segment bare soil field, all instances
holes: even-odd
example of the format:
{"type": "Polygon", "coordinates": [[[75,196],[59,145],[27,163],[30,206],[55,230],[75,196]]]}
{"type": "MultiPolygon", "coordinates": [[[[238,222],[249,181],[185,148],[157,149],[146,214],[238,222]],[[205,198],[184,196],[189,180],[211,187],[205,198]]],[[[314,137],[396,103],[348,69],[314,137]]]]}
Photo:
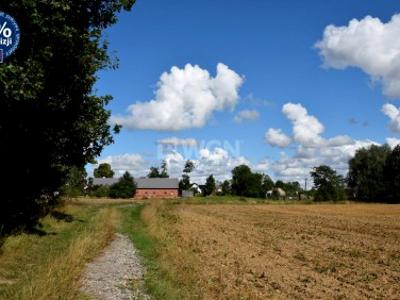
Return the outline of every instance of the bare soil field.
{"type": "Polygon", "coordinates": [[[181,287],[188,287],[186,297],[193,299],[264,299],[269,298],[288,299],[400,299],[400,206],[375,204],[279,205],[215,205],[169,204],[154,203],[145,207],[142,212],[142,218],[148,225],[148,233],[163,242],[159,258],[163,263],[164,270],[170,273],[181,287]]]}

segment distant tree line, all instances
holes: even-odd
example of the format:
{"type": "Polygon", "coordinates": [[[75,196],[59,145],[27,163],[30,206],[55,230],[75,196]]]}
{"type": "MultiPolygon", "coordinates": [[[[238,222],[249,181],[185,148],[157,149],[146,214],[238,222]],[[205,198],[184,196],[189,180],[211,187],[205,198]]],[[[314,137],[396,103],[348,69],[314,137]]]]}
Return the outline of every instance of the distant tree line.
{"type": "MultiPolygon", "coordinates": [[[[264,198],[268,195],[270,199],[283,199],[278,190],[284,191],[286,199],[312,199],[316,201],[338,201],[347,199],[368,202],[382,202],[395,203],[400,202],[400,145],[392,150],[386,145],[380,146],[373,145],[367,148],[359,149],[349,163],[349,171],[346,177],[342,176],[329,166],[323,165],[314,168],[310,173],[313,183],[311,190],[304,190],[298,181],[286,182],[280,180],[274,181],[268,175],[252,171],[248,165],[240,165],[232,169],[232,179],[218,182],[212,174],[207,177],[203,186],[192,182],[189,175],[195,168],[194,163],[189,160],[185,163],[179,183],[179,191],[191,191],[196,195],[199,191],[196,187],[200,186],[202,196],[219,195],[232,195],[242,197],[264,198]]],[[[74,197],[81,195],[87,195],[96,197],[127,198],[134,196],[136,188],[133,177],[129,173],[125,173],[118,182],[110,186],[93,186],[93,179],[86,180],[86,170],[75,168],[70,168],[67,183],[62,190],[63,195],[74,197]]],[[[147,178],[169,178],[167,163],[163,160],[160,167],[151,167],[147,178]]],[[[100,164],[94,171],[94,178],[113,178],[114,172],[109,164],[100,164]]]]}

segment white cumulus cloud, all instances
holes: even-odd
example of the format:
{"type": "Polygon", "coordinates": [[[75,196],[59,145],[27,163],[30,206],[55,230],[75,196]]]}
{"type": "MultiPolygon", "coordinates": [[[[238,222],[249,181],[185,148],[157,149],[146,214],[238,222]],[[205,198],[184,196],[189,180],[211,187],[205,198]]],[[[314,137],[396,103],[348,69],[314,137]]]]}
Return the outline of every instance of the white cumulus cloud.
{"type": "Polygon", "coordinates": [[[317,145],[321,143],[323,139],[319,135],[324,131],[324,127],[317,118],[313,116],[308,114],[307,110],[300,104],[287,103],[283,106],[282,111],[287,118],[292,122],[293,128],[293,139],[298,143],[310,146],[317,145]]]}
{"type": "MultiPolygon", "coordinates": [[[[282,111],[287,118],[291,121],[293,128],[293,134],[292,141],[297,144],[297,148],[293,156],[289,156],[283,153],[279,159],[271,164],[271,168],[276,178],[290,181],[294,180],[301,181],[309,177],[310,170],[314,167],[324,164],[330,166],[343,175],[347,172],[349,159],[354,156],[356,150],[360,148],[369,146],[378,143],[368,140],[355,140],[347,135],[340,135],[329,138],[325,138],[321,135],[324,130],[324,126],[315,116],[309,115],[306,109],[300,104],[287,103],[283,107],[282,111]]],[[[284,137],[283,141],[288,141],[289,137],[284,134],[280,129],[274,129],[270,128],[266,134],[267,140],[275,135],[278,142],[280,137],[284,137]]],[[[286,142],[282,142],[283,147],[286,142]]],[[[275,141],[275,145],[279,145],[275,141]]]]}
{"type": "Polygon", "coordinates": [[[396,132],[400,132],[400,109],[395,106],[393,104],[385,103],[382,108],[382,112],[387,116],[389,117],[390,121],[390,127],[392,131],[396,132]]]}
{"type": "Polygon", "coordinates": [[[283,134],[281,129],[279,129],[269,128],[265,135],[266,140],[270,145],[279,147],[283,148],[288,146],[291,142],[291,138],[285,134],[284,133],[283,134]]]}
{"type": "Polygon", "coordinates": [[[234,120],[235,123],[240,123],[244,121],[253,121],[258,119],[260,115],[260,113],[256,110],[244,110],[240,111],[235,115],[234,120]]]}
{"type": "Polygon", "coordinates": [[[98,160],[98,164],[107,163],[111,165],[117,177],[121,176],[124,172],[128,171],[133,175],[137,177],[139,176],[143,176],[148,173],[148,169],[149,167],[147,161],[139,154],[133,153],[135,154],[131,154],[125,153],[127,154],[116,155],[112,156],[112,155],[108,156],[103,159],[98,160]]]}
{"type": "Polygon", "coordinates": [[[215,111],[220,111],[234,108],[239,98],[239,89],[243,82],[243,78],[224,64],[220,63],[217,66],[216,76],[212,77],[207,70],[203,69],[196,65],[187,64],[183,69],[173,66],[170,71],[162,74],[157,86],[154,99],[146,102],[138,102],[133,104],[128,107],[128,115],[122,116],[113,116],[110,122],[118,124],[130,129],[170,130],[174,131],[191,128],[198,128],[204,126],[215,111]]]}
{"type": "Polygon", "coordinates": [[[383,85],[383,92],[385,96],[392,98],[400,98],[400,14],[395,14],[388,23],[384,23],[378,18],[367,16],[360,20],[355,19],[351,20],[347,26],[339,26],[330,25],[325,28],[322,40],[317,42],[316,45],[324,62],[324,66],[339,69],[344,69],[348,67],[357,67],[361,69],[370,76],[372,80],[381,80],[383,85]]]}

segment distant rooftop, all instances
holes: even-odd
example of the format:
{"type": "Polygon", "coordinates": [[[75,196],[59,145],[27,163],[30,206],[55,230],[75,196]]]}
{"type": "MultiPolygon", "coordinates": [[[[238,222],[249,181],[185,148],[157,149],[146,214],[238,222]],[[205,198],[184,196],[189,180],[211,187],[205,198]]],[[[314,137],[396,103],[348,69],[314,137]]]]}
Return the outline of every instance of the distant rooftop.
{"type": "MultiPolygon", "coordinates": [[[[134,179],[137,185],[137,188],[148,189],[178,189],[179,183],[178,179],[174,178],[137,178],[139,179],[134,179]]],[[[117,182],[118,182],[119,178],[93,178],[93,185],[104,185],[109,186],[117,182]]]]}
{"type": "Polygon", "coordinates": [[[114,184],[114,183],[118,182],[119,178],[93,178],[93,185],[106,185],[108,186],[114,184]]]}
{"type": "Polygon", "coordinates": [[[179,183],[178,179],[174,178],[141,178],[137,179],[134,180],[137,184],[137,188],[148,189],[178,189],[179,183]]]}

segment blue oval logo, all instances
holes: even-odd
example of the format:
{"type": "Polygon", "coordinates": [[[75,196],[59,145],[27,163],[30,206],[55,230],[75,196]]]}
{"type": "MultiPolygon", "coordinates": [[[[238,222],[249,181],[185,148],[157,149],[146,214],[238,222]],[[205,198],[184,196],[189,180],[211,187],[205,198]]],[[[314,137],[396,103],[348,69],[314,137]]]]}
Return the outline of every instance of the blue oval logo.
{"type": "Polygon", "coordinates": [[[17,23],[13,17],[5,13],[0,11],[0,62],[1,62],[13,54],[16,50],[19,44],[20,40],[20,31],[19,27],[17,23]]]}

